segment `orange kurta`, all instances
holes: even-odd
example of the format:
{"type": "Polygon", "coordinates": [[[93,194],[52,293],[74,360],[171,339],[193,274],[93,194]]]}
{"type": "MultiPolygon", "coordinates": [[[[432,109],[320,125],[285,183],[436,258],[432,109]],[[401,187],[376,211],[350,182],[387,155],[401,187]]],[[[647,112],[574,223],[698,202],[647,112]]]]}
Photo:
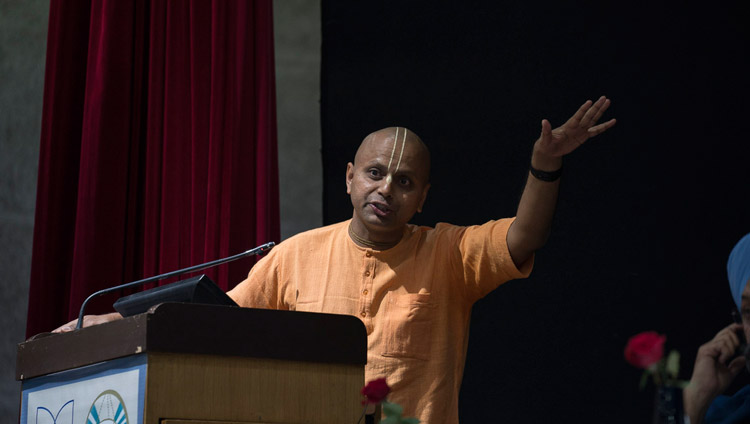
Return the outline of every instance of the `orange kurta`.
{"type": "Polygon", "coordinates": [[[248,278],[228,293],[240,306],[353,315],[362,319],[368,334],[368,362],[365,369],[366,381],[384,376],[393,390],[388,399],[404,407],[404,416],[415,416],[426,424],[458,423],[458,396],[464,368],[472,304],[504,282],[529,275],[533,259],[517,269],[508,252],[506,237],[512,219],[504,219],[479,226],[463,227],[440,223],[434,228],[408,225],[400,242],[393,248],[382,251],[359,247],[350,238],[347,232],[349,221],[301,233],[281,243],[251,269],[248,278]]]}

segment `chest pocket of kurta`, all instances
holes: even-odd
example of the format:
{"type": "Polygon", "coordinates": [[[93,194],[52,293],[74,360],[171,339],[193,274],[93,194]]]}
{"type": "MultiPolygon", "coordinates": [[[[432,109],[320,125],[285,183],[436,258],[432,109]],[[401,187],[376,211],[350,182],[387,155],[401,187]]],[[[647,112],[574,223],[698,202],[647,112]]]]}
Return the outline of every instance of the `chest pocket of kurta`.
{"type": "Polygon", "coordinates": [[[383,332],[384,344],[383,355],[393,357],[406,357],[426,360],[429,356],[431,342],[432,312],[433,306],[430,302],[430,293],[417,294],[393,295],[387,299],[383,332]]]}

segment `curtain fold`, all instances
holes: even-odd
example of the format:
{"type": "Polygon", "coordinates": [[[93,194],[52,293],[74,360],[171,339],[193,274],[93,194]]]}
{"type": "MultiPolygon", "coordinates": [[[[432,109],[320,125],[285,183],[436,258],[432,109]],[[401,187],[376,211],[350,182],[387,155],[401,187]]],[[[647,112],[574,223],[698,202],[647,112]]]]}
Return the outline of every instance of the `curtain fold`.
{"type": "MultiPolygon", "coordinates": [[[[234,254],[279,238],[279,229],[274,70],[271,1],[227,2],[218,0],[173,2],[137,0],[129,2],[95,0],[88,2],[51,2],[39,175],[36,210],[27,335],[50,330],[76,317],[83,299],[96,290],[234,254]]],[[[247,259],[203,271],[225,291],[240,282],[254,262],[247,259]]],[[[110,311],[115,296],[91,302],[90,313],[110,311]]]]}

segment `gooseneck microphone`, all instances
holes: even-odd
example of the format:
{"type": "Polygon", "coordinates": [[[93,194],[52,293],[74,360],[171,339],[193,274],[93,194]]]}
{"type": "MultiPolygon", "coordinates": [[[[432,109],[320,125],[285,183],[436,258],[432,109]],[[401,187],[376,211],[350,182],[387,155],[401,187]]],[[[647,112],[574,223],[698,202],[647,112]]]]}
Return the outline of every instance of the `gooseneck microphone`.
{"type": "Polygon", "coordinates": [[[76,327],[76,330],[80,329],[82,325],[85,307],[90,300],[98,296],[119,290],[139,286],[147,283],[164,279],[186,273],[197,271],[229,262],[248,256],[261,254],[271,250],[276,243],[272,242],[267,243],[246,251],[232,256],[174,271],[112,287],[100,290],[92,294],[85,299],[81,307],[76,327]]]}

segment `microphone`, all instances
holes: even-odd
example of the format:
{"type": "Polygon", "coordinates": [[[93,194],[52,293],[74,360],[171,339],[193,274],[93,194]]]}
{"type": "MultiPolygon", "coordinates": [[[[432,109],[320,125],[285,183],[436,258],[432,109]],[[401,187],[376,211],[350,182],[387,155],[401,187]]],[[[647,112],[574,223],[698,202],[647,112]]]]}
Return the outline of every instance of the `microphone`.
{"type": "Polygon", "coordinates": [[[147,283],[164,279],[185,273],[197,271],[229,262],[248,256],[261,254],[271,250],[275,244],[273,241],[246,251],[232,256],[174,271],[120,285],[100,290],[92,294],[85,299],[81,307],[76,327],[76,330],[80,329],[82,325],[85,307],[89,301],[95,297],[122,289],[139,286],[147,283]]]}

